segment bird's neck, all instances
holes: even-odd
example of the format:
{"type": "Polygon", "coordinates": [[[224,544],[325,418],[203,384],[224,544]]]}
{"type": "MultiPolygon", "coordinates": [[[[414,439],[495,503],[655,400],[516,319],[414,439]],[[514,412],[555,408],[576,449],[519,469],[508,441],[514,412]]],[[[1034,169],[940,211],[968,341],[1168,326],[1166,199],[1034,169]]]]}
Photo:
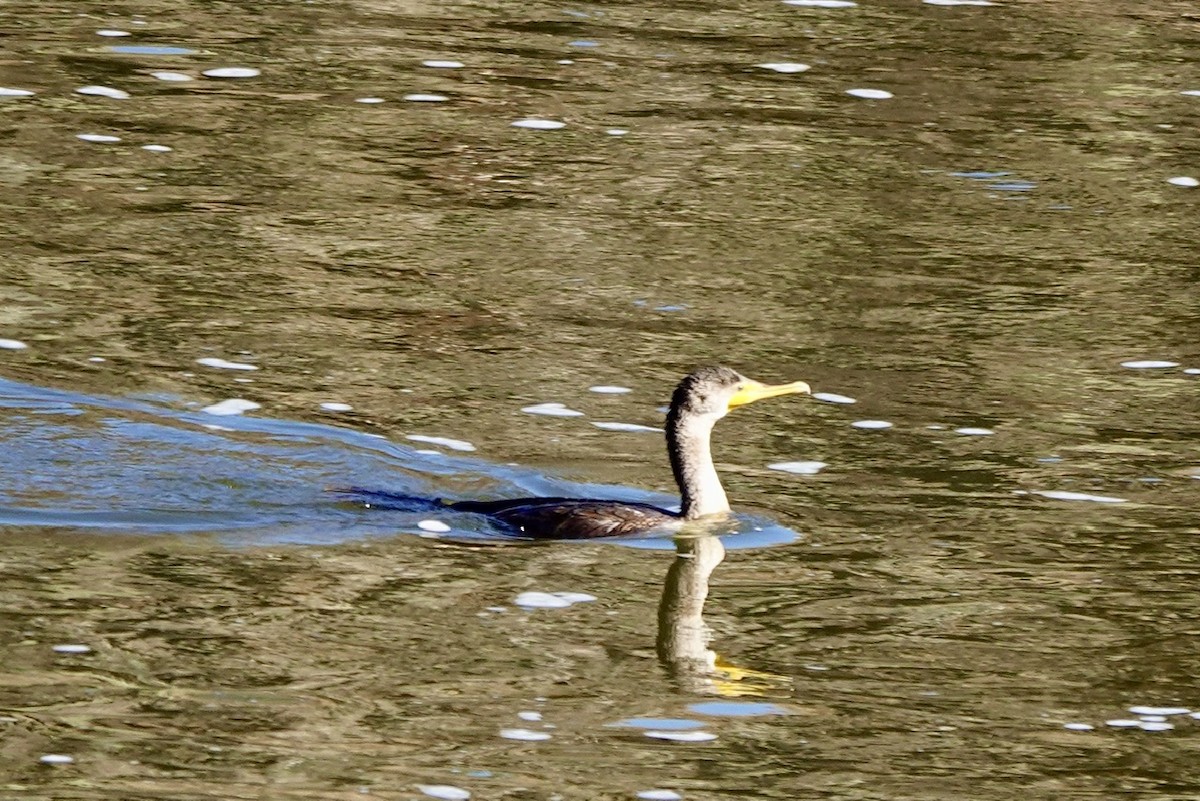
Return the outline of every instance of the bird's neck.
{"type": "Polygon", "coordinates": [[[681,515],[688,520],[714,514],[728,513],[731,509],[711,457],[710,436],[715,418],[673,415],[668,418],[666,432],[672,470],[681,494],[681,515]]]}

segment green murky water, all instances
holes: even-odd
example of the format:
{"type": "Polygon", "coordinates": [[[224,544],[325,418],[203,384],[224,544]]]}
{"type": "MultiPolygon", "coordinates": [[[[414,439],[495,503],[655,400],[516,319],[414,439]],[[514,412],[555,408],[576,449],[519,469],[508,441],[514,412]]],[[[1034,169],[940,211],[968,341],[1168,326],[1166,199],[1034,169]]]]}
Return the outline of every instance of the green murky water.
{"type": "Polygon", "coordinates": [[[1195,8],[1190,4],[1023,3],[949,7],[897,0],[823,9],[762,0],[724,5],[335,2],[5,4],[0,7],[0,86],[36,94],[0,96],[0,336],[29,346],[1,351],[0,460],[0,791],[11,799],[336,798],[623,799],[657,788],[688,798],[1192,798],[1200,785],[1198,687],[1200,434],[1195,237],[1200,148],[1195,8]],[[695,365],[719,361],[766,381],[799,379],[859,402],[772,401],[737,412],[717,428],[716,454],[733,504],[801,533],[794,544],[718,553],[715,541],[680,542],[681,555],[600,544],[494,548],[417,537],[411,524],[334,506],[322,491],[347,475],[465,495],[569,481],[672,491],[658,435],[596,428],[596,421],[657,426],[672,383],[695,365]],[[195,426],[195,409],[235,397],[261,404],[250,416],[285,422],[229,432],[195,426]],[[404,448],[411,434],[465,440],[479,449],[450,470],[404,448]],[[523,593],[573,593],[553,608],[521,608],[523,593]],[[560,419],[519,411],[550,401],[585,413],[560,419]],[[770,469],[790,461],[826,462],[814,476],[770,469]],[[257,372],[203,367],[199,357],[256,365],[257,372]],[[258,69],[254,78],[205,77],[206,69],[258,69]],[[549,131],[512,126],[528,118],[566,123],[549,131]],[[1122,368],[1149,359],[1176,367],[1122,368]]]}

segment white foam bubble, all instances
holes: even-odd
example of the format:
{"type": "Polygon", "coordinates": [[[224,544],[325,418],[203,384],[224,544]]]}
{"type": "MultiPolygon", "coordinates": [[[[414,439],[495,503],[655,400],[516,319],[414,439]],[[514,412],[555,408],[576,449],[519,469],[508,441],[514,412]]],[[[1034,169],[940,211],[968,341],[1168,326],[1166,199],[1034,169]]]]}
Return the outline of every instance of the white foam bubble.
{"type": "Polygon", "coordinates": [[[99,134],[77,134],[75,137],[83,141],[95,143],[113,143],[120,142],[121,138],[116,136],[99,134]]]}
{"type": "Polygon", "coordinates": [[[140,147],[145,151],[161,153],[172,152],[173,148],[164,145],[154,144],[147,144],[140,147]]]}
{"type": "Polygon", "coordinates": [[[520,593],[515,600],[516,605],[529,609],[540,608],[565,608],[577,603],[596,601],[596,597],[586,593],[564,592],[555,592],[551,593],[532,591],[520,593]]]}
{"type": "Polygon", "coordinates": [[[709,732],[694,730],[688,731],[666,730],[647,730],[642,733],[647,737],[658,739],[680,742],[704,742],[717,739],[717,735],[709,732]]]}
{"type": "Polygon", "coordinates": [[[206,70],[201,73],[205,76],[216,78],[247,78],[256,77],[261,74],[261,70],[256,68],[242,67],[224,67],[206,70]]]}
{"type": "Polygon", "coordinates": [[[592,422],[594,426],[604,430],[624,432],[645,432],[662,433],[663,429],[639,424],[609,421],[602,421],[598,422],[592,422]]]}
{"type": "Polygon", "coordinates": [[[859,420],[851,423],[851,426],[862,429],[887,429],[893,427],[893,423],[881,420],[859,420]]]}
{"type": "Polygon", "coordinates": [[[75,760],[73,756],[62,754],[45,754],[39,757],[39,762],[46,764],[71,764],[75,762],[75,760]]]}
{"type": "Polygon", "coordinates": [[[96,31],[96,34],[103,37],[126,37],[132,35],[128,31],[112,29],[102,29],[96,31]]]}
{"type": "Polygon", "coordinates": [[[441,799],[445,801],[465,801],[471,797],[471,793],[465,789],[449,785],[429,785],[417,784],[417,789],[425,795],[431,797],[441,799]]]}
{"type": "Polygon", "coordinates": [[[196,363],[213,368],[243,371],[256,371],[260,369],[257,365],[228,361],[220,358],[212,357],[205,357],[196,360],[196,363]]]}
{"type": "Polygon", "coordinates": [[[612,136],[616,136],[618,137],[627,135],[630,131],[628,129],[616,128],[609,128],[605,130],[605,134],[612,136]]]}
{"type": "Polygon", "coordinates": [[[600,394],[624,394],[631,393],[632,389],[626,387],[614,385],[596,385],[588,388],[589,391],[600,394]]]}
{"type": "Polygon", "coordinates": [[[1200,186],[1200,180],[1194,177],[1188,176],[1176,176],[1167,179],[1167,182],[1173,185],[1190,188],[1193,187],[1200,186]]]}
{"type": "Polygon", "coordinates": [[[564,122],[538,118],[524,118],[512,122],[510,126],[528,129],[539,130],[555,130],[564,128],[566,124],[564,122]]]}
{"type": "Polygon", "coordinates": [[[434,103],[443,102],[447,102],[450,98],[444,95],[431,93],[413,93],[404,95],[403,99],[410,102],[429,102],[434,103]]]}
{"type": "Polygon", "coordinates": [[[676,792],[671,790],[661,789],[653,789],[636,792],[637,797],[649,801],[679,801],[684,797],[676,792]]]}
{"type": "Polygon", "coordinates": [[[847,89],[845,93],[854,97],[865,99],[890,99],[894,97],[893,93],[885,90],[865,88],[847,89]]]}
{"type": "Polygon", "coordinates": [[[13,339],[0,339],[0,349],[13,350],[20,350],[27,349],[28,345],[21,341],[13,339]]]}
{"type": "Polygon", "coordinates": [[[425,60],[421,62],[423,66],[432,68],[451,69],[457,69],[466,66],[463,62],[452,60],[440,60],[434,59],[432,60],[425,60]]]}
{"type": "Polygon", "coordinates": [[[1036,490],[1031,493],[1051,499],[1069,501],[1079,501],[1114,504],[1121,503],[1127,503],[1126,499],[1109,496],[1104,496],[1078,492],[1054,490],[1044,491],[1038,491],[1036,490]]]}
{"type": "Polygon", "coordinates": [[[518,728],[507,728],[500,730],[500,737],[507,739],[526,741],[543,741],[551,739],[552,735],[546,732],[534,731],[528,729],[518,728]]]}
{"type": "Polygon", "coordinates": [[[804,72],[810,70],[811,66],[807,64],[794,62],[769,62],[755,65],[760,68],[784,74],[791,74],[804,72]]]}
{"type": "Polygon", "coordinates": [[[1063,728],[1075,731],[1089,731],[1094,730],[1094,726],[1090,724],[1081,722],[1073,722],[1064,724],[1063,728]]]}
{"type": "Polygon", "coordinates": [[[1136,705],[1128,708],[1128,711],[1139,716],[1164,716],[1189,714],[1192,710],[1182,707],[1163,707],[1136,705]]]}
{"type": "Polygon", "coordinates": [[[436,445],[452,450],[468,452],[477,450],[475,446],[467,441],[449,438],[440,437],[415,434],[407,435],[408,440],[436,445]]]}
{"type": "Polygon", "coordinates": [[[845,404],[852,404],[856,403],[856,399],[843,395],[832,393],[821,392],[812,394],[812,397],[818,400],[830,403],[845,404]]]}
{"type": "Polygon", "coordinates": [[[195,80],[192,76],[183,73],[168,71],[156,71],[149,74],[160,81],[171,82],[186,82],[195,80]]]}
{"type": "Polygon", "coordinates": [[[82,654],[91,652],[92,650],[90,646],[82,644],[69,644],[58,644],[51,646],[53,652],[67,654],[82,654]]]}
{"type": "Polygon", "coordinates": [[[1130,369],[1164,369],[1178,367],[1179,363],[1170,361],[1154,360],[1136,360],[1121,362],[1121,366],[1130,369]]]}
{"type": "Polygon", "coordinates": [[[0,87],[0,97],[28,97],[36,94],[34,91],[14,88],[0,87]]]}
{"type": "Polygon", "coordinates": [[[323,402],[319,404],[319,408],[326,411],[341,412],[351,411],[353,408],[350,404],[342,402],[323,402]]]}
{"type": "Polygon", "coordinates": [[[858,4],[849,0],[782,0],[785,4],[802,7],[829,8],[844,8],[853,7],[858,4]]]}
{"type": "Polygon", "coordinates": [[[223,416],[230,416],[243,414],[245,412],[261,408],[261,404],[243,399],[235,398],[221,401],[215,404],[203,408],[199,411],[212,415],[223,416]]]}
{"type": "Polygon", "coordinates": [[[128,99],[131,95],[123,90],[112,87],[97,85],[90,85],[77,88],[74,91],[79,94],[97,96],[102,96],[114,99],[128,99]]]}
{"type": "Polygon", "coordinates": [[[517,715],[520,719],[531,722],[541,721],[543,717],[542,713],[535,711],[522,711],[517,715]]]}
{"type": "Polygon", "coordinates": [[[439,520],[428,519],[419,521],[416,525],[422,530],[434,533],[445,533],[451,531],[451,526],[439,520]]]}
{"type": "Polygon", "coordinates": [[[583,412],[567,408],[564,403],[551,402],[547,402],[524,407],[520,410],[526,414],[561,417],[573,417],[584,416],[583,412]]]}
{"type": "Polygon", "coordinates": [[[828,466],[827,463],[816,461],[792,461],[769,464],[768,468],[774,470],[802,475],[815,475],[828,466]]]}
{"type": "Polygon", "coordinates": [[[977,427],[963,427],[954,429],[954,432],[961,435],[972,436],[987,436],[992,435],[996,432],[990,429],[977,427]]]}

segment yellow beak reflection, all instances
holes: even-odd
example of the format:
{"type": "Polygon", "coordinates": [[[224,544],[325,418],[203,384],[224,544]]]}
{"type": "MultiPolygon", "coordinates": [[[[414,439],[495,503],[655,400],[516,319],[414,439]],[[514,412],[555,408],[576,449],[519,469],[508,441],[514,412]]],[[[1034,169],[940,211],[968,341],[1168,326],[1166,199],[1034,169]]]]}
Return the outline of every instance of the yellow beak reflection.
{"type": "Polygon", "coordinates": [[[808,384],[802,381],[798,381],[787,384],[775,385],[767,385],[754,381],[750,381],[728,401],[729,408],[733,408],[766,398],[798,393],[811,394],[811,390],[808,384]]]}

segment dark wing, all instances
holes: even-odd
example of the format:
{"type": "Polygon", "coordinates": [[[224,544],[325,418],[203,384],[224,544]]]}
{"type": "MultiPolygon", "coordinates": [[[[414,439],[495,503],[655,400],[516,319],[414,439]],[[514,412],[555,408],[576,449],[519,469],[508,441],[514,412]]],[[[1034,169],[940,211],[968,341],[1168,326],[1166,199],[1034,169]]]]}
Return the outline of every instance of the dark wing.
{"type": "Polygon", "coordinates": [[[461,501],[448,504],[452,510],[485,515],[510,527],[519,535],[539,539],[583,539],[647,533],[670,526],[677,526],[681,520],[678,515],[648,504],[565,498],[525,498],[493,501],[461,501]]]}

